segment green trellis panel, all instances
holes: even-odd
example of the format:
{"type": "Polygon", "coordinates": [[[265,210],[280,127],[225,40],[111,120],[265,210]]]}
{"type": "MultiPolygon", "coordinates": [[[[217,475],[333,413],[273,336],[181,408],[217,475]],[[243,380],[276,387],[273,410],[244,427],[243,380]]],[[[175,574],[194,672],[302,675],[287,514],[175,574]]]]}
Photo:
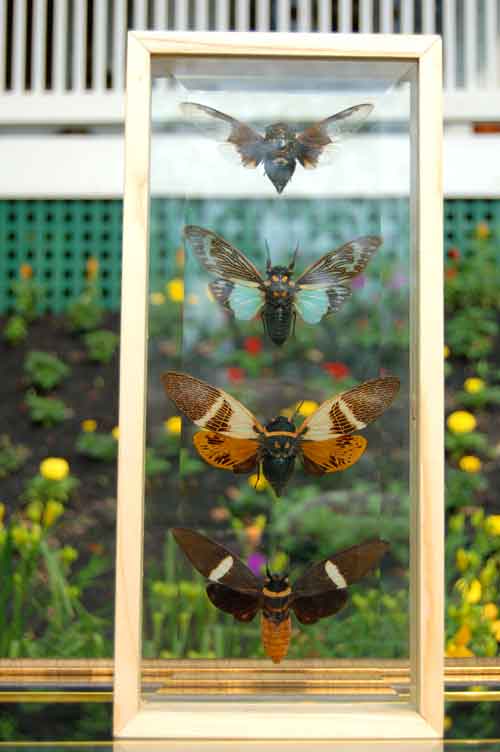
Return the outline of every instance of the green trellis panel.
{"type": "MultiPolygon", "coordinates": [[[[43,284],[45,291],[44,310],[59,313],[83,290],[86,262],[90,256],[99,259],[103,301],[107,308],[117,311],[120,300],[122,202],[118,200],[18,200],[0,202],[0,313],[9,311],[13,301],[12,282],[17,279],[20,265],[25,262],[32,265],[36,279],[43,284]]],[[[325,250],[362,234],[381,232],[379,217],[383,218],[385,240],[396,247],[398,236],[406,235],[408,219],[407,202],[401,199],[300,201],[229,200],[208,202],[154,199],[151,208],[151,280],[163,280],[173,273],[173,251],[181,245],[182,224],[185,220],[212,228],[224,234],[243,249],[262,248],[261,228],[271,227],[269,240],[272,248],[277,227],[285,233],[288,246],[293,247],[295,235],[310,240],[325,250]]],[[[495,237],[500,237],[500,200],[448,200],[445,204],[445,247],[458,246],[464,251],[477,223],[483,221],[489,224],[495,237]]]]}

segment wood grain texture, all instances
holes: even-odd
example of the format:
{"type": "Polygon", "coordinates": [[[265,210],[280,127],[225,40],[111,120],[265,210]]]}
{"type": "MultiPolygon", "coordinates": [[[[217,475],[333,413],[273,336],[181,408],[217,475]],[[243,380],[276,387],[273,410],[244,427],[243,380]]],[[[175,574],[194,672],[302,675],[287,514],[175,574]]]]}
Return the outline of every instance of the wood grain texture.
{"type": "Polygon", "coordinates": [[[131,34],[128,45],[126,115],[125,192],[123,223],[123,246],[120,371],[118,485],[115,628],[115,678],[114,730],[117,734],[139,709],[141,652],[144,482],[147,372],[147,333],[149,210],[150,125],[151,91],[150,55],[131,34]]]}
{"type": "Polygon", "coordinates": [[[443,702],[444,656],[444,458],[443,281],[442,131],[442,49],[440,40],[436,40],[419,59],[412,95],[412,182],[411,215],[413,256],[412,279],[417,280],[412,292],[411,357],[411,512],[410,580],[411,618],[410,650],[412,678],[412,698],[418,711],[440,737],[443,732],[444,706],[443,702]]]}

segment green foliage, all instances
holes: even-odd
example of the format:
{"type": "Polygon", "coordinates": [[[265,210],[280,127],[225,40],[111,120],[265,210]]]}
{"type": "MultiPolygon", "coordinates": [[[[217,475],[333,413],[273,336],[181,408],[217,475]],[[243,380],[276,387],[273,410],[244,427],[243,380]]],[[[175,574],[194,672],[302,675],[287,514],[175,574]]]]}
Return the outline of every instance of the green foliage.
{"type": "Polygon", "coordinates": [[[66,312],[68,327],[70,331],[81,332],[89,332],[96,329],[100,324],[102,320],[104,312],[100,299],[100,290],[98,280],[98,262],[94,259],[89,259],[87,263],[86,278],[84,289],[80,295],[68,305],[66,312]]]}
{"type": "Polygon", "coordinates": [[[71,411],[62,400],[57,399],[50,397],[39,397],[32,389],[26,393],[25,402],[28,407],[30,420],[34,423],[39,423],[46,427],[54,426],[71,416],[71,411]]]}
{"type": "Polygon", "coordinates": [[[28,328],[25,319],[21,316],[17,314],[13,314],[8,320],[4,328],[3,333],[4,339],[10,344],[15,346],[15,345],[19,344],[27,338],[28,328]]]}
{"type": "Polygon", "coordinates": [[[24,371],[31,384],[43,390],[48,391],[60,384],[70,373],[70,368],[58,357],[46,352],[32,350],[27,355],[24,364],[24,371]]]}
{"type": "Polygon", "coordinates": [[[499,330],[496,313],[492,310],[477,306],[458,311],[447,322],[446,334],[447,342],[454,355],[460,355],[470,360],[483,358],[491,353],[494,345],[494,339],[497,335],[499,330]]]}
{"type": "Polygon", "coordinates": [[[110,433],[96,432],[82,432],[78,437],[76,444],[76,448],[79,453],[92,459],[108,462],[114,461],[117,456],[117,449],[118,447],[116,439],[110,433]]]}
{"type": "Polygon", "coordinates": [[[113,332],[108,330],[98,330],[85,334],[84,338],[84,342],[87,349],[89,360],[105,364],[110,362],[118,346],[119,336],[113,332]]]}
{"type": "Polygon", "coordinates": [[[31,267],[28,265],[22,265],[19,278],[12,286],[14,297],[14,312],[23,318],[25,322],[30,322],[36,319],[41,304],[43,299],[44,291],[42,286],[33,279],[31,267]]]}
{"type": "Polygon", "coordinates": [[[27,501],[39,501],[45,503],[52,500],[65,503],[70,499],[71,495],[80,483],[76,477],[69,475],[59,480],[53,480],[45,478],[41,474],[37,474],[26,483],[23,494],[23,498],[27,501]]]}
{"type": "Polygon", "coordinates": [[[109,566],[105,559],[93,557],[79,572],[73,572],[72,565],[78,556],[76,551],[60,546],[49,532],[49,528],[23,517],[12,517],[0,531],[0,577],[2,584],[0,591],[0,656],[10,658],[30,657],[37,658],[52,655],[63,657],[99,657],[105,655],[109,647],[103,637],[104,623],[98,615],[90,613],[83,605],[82,598],[85,591],[94,587],[98,578],[109,566]]]}
{"type": "Polygon", "coordinates": [[[17,471],[22,467],[31,453],[28,447],[21,444],[13,444],[9,436],[4,434],[0,436],[0,479],[5,477],[17,471]]]}
{"type": "Polygon", "coordinates": [[[151,447],[152,448],[146,448],[145,465],[145,473],[148,478],[151,478],[157,475],[167,472],[171,466],[170,462],[159,454],[157,450],[151,447]]]}

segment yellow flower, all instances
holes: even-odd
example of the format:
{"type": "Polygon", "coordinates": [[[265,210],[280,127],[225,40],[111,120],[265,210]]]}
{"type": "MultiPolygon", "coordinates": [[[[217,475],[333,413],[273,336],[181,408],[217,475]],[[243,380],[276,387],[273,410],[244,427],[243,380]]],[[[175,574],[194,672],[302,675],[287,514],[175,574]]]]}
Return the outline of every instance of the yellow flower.
{"type": "Polygon", "coordinates": [[[34,500],[27,506],[26,511],[26,516],[33,522],[38,522],[41,520],[43,509],[43,503],[39,500],[34,500]]]}
{"type": "Polygon", "coordinates": [[[498,642],[500,642],[500,620],[495,620],[491,625],[491,630],[497,641],[498,642]]]}
{"type": "Polygon", "coordinates": [[[458,465],[461,470],[468,473],[476,473],[480,472],[482,465],[481,460],[477,457],[473,455],[465,455],[459,460],[458,465]]]}
{"type": "Polygon", "coordinates": [[[453,724],[452,718],[446,714],[444,718],[444,722],[443,727],[445,732],[446,731],[450,730],[453,724]]]}
{"type": "Polygon", "coordinates": [[[5,515],[6,507],[4,503],[0,502],[0,529],[3,525],[5,515]]]}
{"type": "Polygon", "coordinates": [[[476,225],[475,234],[476,238],[481,239],[486,239],[490,236],[491,232],[489,225],[486,222],[482,221],[476,225]]]}
{"type": "Polygon", "coordinates": [[[464,645],[458,645],[451,639],[447,644],[445,655],[449,658],[471,657],[474,655],[472,651],[464,645]]]}
{"type": "Polygon", "coordinates": [[[475,604],[479,602],[481,598],[482,594],[482,587],[480,582],[478,579],[474,579],[467,588],[465,592],[465,599],[467,603],[471,604],[475,604]]]}
{"type": "Polygon", "coordinates": [[[455,411],[448,416],[447,423],[449,429],[452,433],[459,434],[463,434],[473,432],[477,425],[476,417],[467,411],[455,411]]]}
{"type": "Polygon", "coordinates": [[[183,302],[184,298],[184,284],[182,279],[178,278],[174,278],[167,283],[166,289],[170,298],[173,302],[179,303],[183,302]]]}
{"type": "Polygon", "coordinates": [[[59,555],[60,557],[65,563],[70,564],[75,561],[78,557],[78,553],[76,549],[68,545],[66,545],[60,550],[59,555]]]}
{"type": "Polygon", "coordinates": [[[63,504],[57,501],[53,500],[49,500],[46,505],[43,516],[43,524],[45,528],[51,527],[64,512],[64,508],[63,504]]]}
{"type": "Polygon", "coordinates": [[[482,612],[484,618],[490,621],[496,621],[498,614],[498,608],[496,604],[491,602],[484,605],[482,612]]]}
{"type": "Polygon", "coordinates": [[[296,409],[299,414],[305,417],[309,416],[316,411],[318,407],[318,403],[312,400],[305,400],[300,403],[297,403],[296,409]]]}
{"type": "Polygon", "coordinates": [[[36,543],[40,542],[42,535],[42,529],[38,523],[34,523],[31,528],[30,534],[31,542],[36,543]]]}
{"type": "Polygon", "coordinates": [[[119,428],[120,427],[116,426],[112,429],[111,433],[114,439],[118,441],[119,437],[119,428]]]}
{"type": "Polygon", "coordinates": [[[196,305],[199,303],[199,296],[193,293],[191,293],[188,297],[187,299],[189,304],[196,305]]]}
{"type": "Polygon", "coordinates": [[[444,359],[446,359],[450,357],[451,351],[448,345],[444,345],[444,359]]]}
{"type": "Polygon", "coordinates": [[[470,377],[465,380],[464,385],[464,390],[470,394],[475,394],[480,392],[484,389],[486,385],[483,379],[476,377],[470,377]]]}
{"type": "Polygon", "coordinates": [[[171,416],[168,420],[164,421],[164,425],[166,432],[172,435],[178,435],[181,433],[182,425],[182,420],[180,416],[171,416]]]}
{"type": "Polygon", "coordinates": [[[87,419],[83,421],[82,420],[81,427],[82,431],[86,433],[91,433],[96,431],[97,426],[97,422],[93,419],[87,419]]]}
{"type": "Polygon", "coordinates": [[[248,479],[248,484],[254,489],[260,492],[266,489],[269,485],[262,472],[259,474],[252,474],[248,479]]]}
{"type": "Polygon", "coordinates": [[[29,532],[26,526],[23,524],[12,526],[11,533],[12,539],[16,547],[20,548],[24,545],[29,541],[29,532]]]}
{"type": "Polygon", "coordinates": [[[454,636],[453,641],[456,645],[463,646],[467,645],[470,641],[472,636],[470,628],[467,624],[462,624],[461,626],[454,636]]]}
{"type": "Polygon", "coordinates": [[[153,292],[150,296],[150,300],[151,304],[156,306],[164,304],[166,299],[164,294],[161,292],[153,292]]]}
{"type": "Polygon", "coordinates": [[[40,463],[40,472],[43,477],[48,480],[55,480],[53,481],[64,480],[69,475],[70,469],[68,462],[64,458],[48,457],[40,463]]]}
{"type": "Polygon", "coordinates": [[[286,553],[282,552],[278,552],[271,560],[270,565],[270,570],[273,572],[281,572],[285,571],[288,565],[288,557],[286,553]]]}
{"type": "Polygon", "coordinates": [[[488,533],[494,536],[500,535],[500,515],[489,515],[485,521],[485,528],[488,533]]]}
{"type": "Polygon", "coordinates": [[[469,558],[467,552],[463,548],[459,548],[456,553],[456,565],[460,572],[464,572],[467,568],[469,564],[469,558]]]}

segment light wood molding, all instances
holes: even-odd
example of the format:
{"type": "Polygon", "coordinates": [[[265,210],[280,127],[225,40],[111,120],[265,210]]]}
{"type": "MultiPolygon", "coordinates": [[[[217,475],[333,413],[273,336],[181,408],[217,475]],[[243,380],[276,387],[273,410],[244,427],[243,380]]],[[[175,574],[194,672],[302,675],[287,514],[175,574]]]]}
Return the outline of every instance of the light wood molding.
{"type": "MultiPolygon", "coordinates": [[[[443,721],[444,547],[443,481],[443,323],[442,298],[441,83],[441,42],[437,36],[201,33],[174,32],[164,33],[131,32],[129,36],[126,123],[126,158],[123,265],[119,459],[114,733],[121,738],[313,739],[382,738],[388,739],[441,738],[443,721]],[[141,699],[141,633],[145,407],[147,371],[148,240],[151,78],[159,63],[188,57],[204,59],[242,58],[365,61],[414,63],[415,76],[412,85],[412,236],[411,363],[412,506],[411,515],[411,638],[410,702],[289,701],[175,702],[171,699],[141,699]]],[[[233,672],[238,671],[235,662],[213,662],[210,669],[225,665],[233,672]]],[[[304,661],[300,670],[306,675],[310,664],[304,661]]],[[[266,664],[256,662],[257,672],[266,664]]]]}

